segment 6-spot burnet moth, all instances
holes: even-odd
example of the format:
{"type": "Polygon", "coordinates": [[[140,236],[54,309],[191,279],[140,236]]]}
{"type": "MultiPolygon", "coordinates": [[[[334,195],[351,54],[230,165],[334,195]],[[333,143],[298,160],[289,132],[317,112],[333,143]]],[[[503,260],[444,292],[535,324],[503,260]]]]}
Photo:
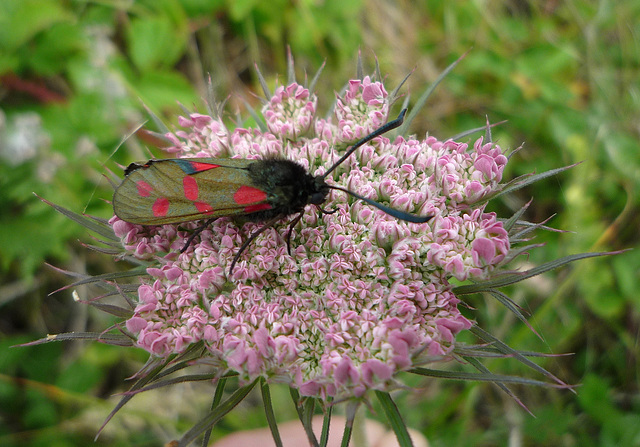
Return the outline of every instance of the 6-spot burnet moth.
{"type": "Polygon", "coordinates": [[[125,178],[115,191],[113,199],[114,213],[121,219],[132,224],[151,225],[173,224],[202,219],[209,219],[192,234],[181,251],[185,251],[196,236],[214,220],[220,217],[242,216],[251,221],[264,222],[263,226],[252,234],[243,244],[231,263],[230,275],[241,254],[257,236],[283,218],[298,213],[288,226],[287,243],[290,252],[290,238],[292,229],[302,218],[306,205],[315,205],[322,213],[332,213],[321,208],[331,189],[339,190],[367,203],[398,219],[415,223],[425,223],[434,216],[419,216],[391,208],[341,187],[327,184],[325,179],[360,146],[402,124],[406,112],[405,108],[396,119],[383,125],[355,143],[347,152],[322,175],[313,176],[302,166],[294,161],[281,158],[255,159],[190,158],[150,160],[143,164],[133,163],[125,169],[125,178]]]}

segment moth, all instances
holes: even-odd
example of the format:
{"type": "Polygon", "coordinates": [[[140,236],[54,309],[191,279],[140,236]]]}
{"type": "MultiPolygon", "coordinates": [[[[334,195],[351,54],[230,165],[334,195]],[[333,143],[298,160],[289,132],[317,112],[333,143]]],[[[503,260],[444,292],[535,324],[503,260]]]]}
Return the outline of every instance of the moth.
{"type": "Polygon", "coordinates": [[[198,233],[217,218],[239,216],[251,221],[264,222],[263,226],[250,235],[233,259],[228,273],[231,274],[241,254],[257,236],[283,218],[297,213],[289,225],[287,244],[290,253],[291,231],[303,216],[307,205],[314,205],[323,213],[332,213],[321,208],[331,190],[339,190],[367,203],[398,219],[415,223],[425,223],[434,216],[420,216],[394,209],[341,187],[329,184],[325,181],[333,171],[361,146],[375,138],[401,125],[407,112],[405,108],[396,119],[383,125],[352,145],[346,153],[323,174],[314,176],[298,163],[284,158],[248,159],[216,158],[194,158],[150,160],[145,163],[133,163],[126,168],[124,181],[116,188],[113,198],[114,213],[121,219],[134,224],[149,225],[175,224],[195,220],[208,219],[190,237],[181,251],[185,251],[198,233]]]}

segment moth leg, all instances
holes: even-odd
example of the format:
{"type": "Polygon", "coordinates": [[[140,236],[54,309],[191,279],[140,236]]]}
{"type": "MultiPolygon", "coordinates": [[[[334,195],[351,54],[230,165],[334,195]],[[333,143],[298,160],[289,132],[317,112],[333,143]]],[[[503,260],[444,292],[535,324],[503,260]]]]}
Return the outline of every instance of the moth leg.
{"type": "Polygon", "coordinates": [[[333,214],[337,212],[338,210],[338,208],[335,208],[330,211],[327,210],[321,207],[317,206],[318,211],[322,214],[333,214]]]}
{"type": "Polygon", "coordinates": [[[295,226],[300,221],[304,214],[304,210],[303,210],[292,220],[289,226],[289,227],[286,238],[287,247],[289,256],[291,256],[291,246],[290,242],[291,236],[292,231],[295,226]]]}
{"type": "Polygon", "coordinates": [[[260,228],[253,233],[243,244],[240,248],[238,252],[233,259],[230,267],[228,276],[231,276],[234,268],[240,256],[244,251],[251,243],[254,239],[267,229],[274,226],[274,224],[284,216],[276,216],[268,221],[260,228]]]}
{"type": "Polygon", "coordinates": [[[191,244],[195,238],[196,237],[206,228],[214,222],[217,218],[218,217],[214,217],[207,220],[192,233],[187,240],[187,241],[183,247],[180,251],[180,253],[184,253],[191,244]]]}

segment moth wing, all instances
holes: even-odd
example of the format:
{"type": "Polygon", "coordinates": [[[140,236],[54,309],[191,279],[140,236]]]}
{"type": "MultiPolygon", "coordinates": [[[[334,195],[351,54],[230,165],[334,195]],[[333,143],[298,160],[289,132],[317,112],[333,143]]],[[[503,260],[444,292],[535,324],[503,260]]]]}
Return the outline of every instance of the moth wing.
{"type": "Polygon", "coordinates": [[[143,165],[131,165],[127,170],[128,174],[115,191],[113,200],[114,212],[121,219],[131,223],[146,225],[155,225],[177,223],[207,218],[240,215],[271,208],[267,201],[267,194],[252,183],[246,167],[256,161],[241,159],[212,159],[178,159],[152,160],[143,165]]]}

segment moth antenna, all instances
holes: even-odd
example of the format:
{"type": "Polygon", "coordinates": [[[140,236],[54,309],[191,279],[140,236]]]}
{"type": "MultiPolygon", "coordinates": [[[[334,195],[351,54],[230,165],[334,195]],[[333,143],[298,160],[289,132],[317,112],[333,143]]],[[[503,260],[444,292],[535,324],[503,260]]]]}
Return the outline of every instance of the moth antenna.
{"type": "Polygon", "coordinates": [[[346,153],[321,176],[322,180],[325,178],[343,162],[359,147],[365,144],[375,138],[385,133],[402,125],[407,110],[406,108],[401,111],[399,115],[395,120],[388,122],[356,142],[346,153]]]}
{"type": "Polygon", "coordinates": [[[360,200],[381,210],[392,217],[412,223],[424,223],[428,221],[435,216],[420,216],[395,209],[382,204],[373,200],[367,198],[341,187],[329,185],[329,188],[342,191],[360,200]]]}

